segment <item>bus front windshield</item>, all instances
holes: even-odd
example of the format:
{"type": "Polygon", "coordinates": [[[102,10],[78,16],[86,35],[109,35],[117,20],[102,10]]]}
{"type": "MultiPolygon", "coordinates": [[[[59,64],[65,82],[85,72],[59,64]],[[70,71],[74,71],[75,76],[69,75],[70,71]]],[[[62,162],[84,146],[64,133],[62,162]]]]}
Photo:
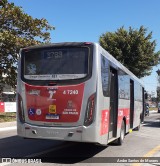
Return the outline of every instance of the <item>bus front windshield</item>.
{"type": "Polygon", "coordinates": [[[28,80],[69,80],[78,79],[86,77],[89,71],[89,48],[87,47],[66,47],[62,48],[58,48],[38,49],[25,50],[23,53],[24,56],[23,61],[23,72],[24,78],[28,80]]]}

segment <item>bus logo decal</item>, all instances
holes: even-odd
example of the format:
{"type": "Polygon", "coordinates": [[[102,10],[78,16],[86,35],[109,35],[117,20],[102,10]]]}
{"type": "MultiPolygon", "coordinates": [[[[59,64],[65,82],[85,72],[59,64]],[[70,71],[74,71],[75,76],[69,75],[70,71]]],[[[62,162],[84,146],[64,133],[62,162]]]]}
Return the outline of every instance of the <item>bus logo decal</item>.
{"type": "Polygon", "coordinates": [[[37,115],[41,115],[42,113],[41,109],[37,109],[36,112],[37,115]]]}
{"type": "Polygon", "coordinates": [[[51,113],[55,114],[56,112],[56,105],[49,105],[49,113],[51,113]]]}
{"type": "Polygon", "coordinates": [[[51,99],[53,99],[53,95],[57,92],[54,90],[55,91],[50,90],[49,93],[49,99],[48,97],[49,101],[51,99]]]}
{"type": "Polygon", "coordinates": [[[29,74],[36,74],[36,65],[31,63],[30,64],[29,63],[27,67],[28,73],[29,74]]]}
{"type": "Polygon", "coordinates": [[[39,96],[40,94],[40,90],[33,89],[28,92],[30,95],[35,95],[39,96]]]}
{"type": "Polygon", "coordinates": [[[73,108],[73,101],[71,100],[69,100],[67,104],[67,108],[73,108]]]}
{"type": "Polygon", "coordinates": [[[35,115],[35,109],[34,108],[30,108],[28,111],[28,114],[32,116],[33,115],[35,115]]]}

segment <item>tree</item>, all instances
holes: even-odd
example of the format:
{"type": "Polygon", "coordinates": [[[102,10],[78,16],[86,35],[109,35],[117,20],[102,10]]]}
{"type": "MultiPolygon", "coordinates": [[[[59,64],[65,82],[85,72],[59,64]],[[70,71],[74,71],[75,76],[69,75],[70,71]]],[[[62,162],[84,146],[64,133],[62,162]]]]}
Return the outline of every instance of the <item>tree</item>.
{"type": "Polygon", "coordinates": [[[157,87],[157,102],[160,102],[160,87],[157,87]]]}
{"type": "Polygon", "coordinates": [[[125,30],[124,27],[119,28],[116,32],[112,33],[113,32],[108,32],[104,34],[101,35],[99,41],[100,45],[119,61],[138,77],[140,78],[151,74],[152,67],[158,64],[159,56],[160,51],[156,52],[155,53],[156,42],[155,40],[151,41],[152,37],[152,32],[148,33],[147,34],[147,29],[142,26],[137,30],[132,29],[134,28],[129,27],[129,31],[125,30]]]}
{"type": "Polygon", "coordinates": [[[45,43],[50,41],[50,31],[54,29],[54,27],[50,25],[49,24],[47,20],[43,18],[41,19],[33,18],[27,14],[23,12],[22,8],[14,5],[14,3],[9,3],[8,0],[1,0],[0,3],[0,28],[1,26],[0,33],[0,84],[7,84],[13,86],[11,87],[15,87],[16,83],[17,69],[17,64],[19,49],[27,46],[36,45],[41,43],[45,43]]]}

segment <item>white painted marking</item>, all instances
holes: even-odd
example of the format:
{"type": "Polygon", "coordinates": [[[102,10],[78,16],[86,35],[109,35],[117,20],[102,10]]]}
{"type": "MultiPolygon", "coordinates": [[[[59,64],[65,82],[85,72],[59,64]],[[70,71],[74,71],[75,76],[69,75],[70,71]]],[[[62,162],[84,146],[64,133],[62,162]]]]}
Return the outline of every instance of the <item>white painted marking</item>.
{"type": "Polygon", "coordinates": [[[12,163],[0,163],[1,166],[11,165],[10,164],[12,163]]]}
{"type": "Polygon", "coordinates": [[[0,163],[0,166],[4,166],[12,164],[11,158],[6,157],[8,158],[3,158],[2,156],[2,163],[0,163]]]}

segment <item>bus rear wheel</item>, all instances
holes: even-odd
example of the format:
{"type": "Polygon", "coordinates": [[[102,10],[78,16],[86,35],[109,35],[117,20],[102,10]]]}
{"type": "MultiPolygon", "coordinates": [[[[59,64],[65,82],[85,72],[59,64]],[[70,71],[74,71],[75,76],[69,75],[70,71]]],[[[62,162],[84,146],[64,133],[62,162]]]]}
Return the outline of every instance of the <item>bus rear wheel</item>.
{"type": "Polygon", "coordinates": [[[123,119],[121,126],[120,135],[120,136],[117,140],[117,145],[122,145],[123,142],[125,137],[125,123],[123,119]]]}

